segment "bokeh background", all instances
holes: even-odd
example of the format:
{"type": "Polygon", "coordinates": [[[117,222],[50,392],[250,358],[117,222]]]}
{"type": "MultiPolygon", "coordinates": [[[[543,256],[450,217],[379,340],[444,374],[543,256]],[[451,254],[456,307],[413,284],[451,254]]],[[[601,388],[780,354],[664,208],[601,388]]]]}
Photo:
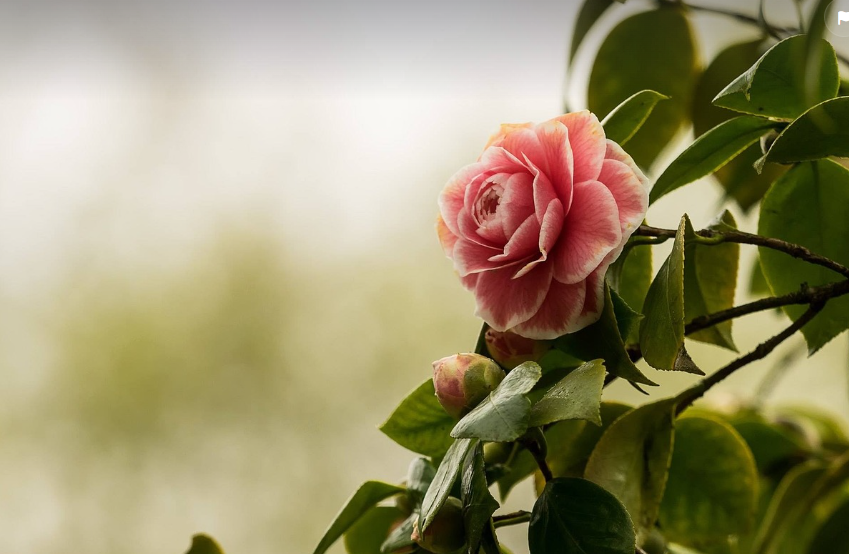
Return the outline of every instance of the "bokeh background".
{"type": "MultiPolygon", "coordinates": [[[[432,359],[473,348],[479,327],[471,296],[460,287],[434,236],[437,193],[454,170],[473,160],[500,122],[542,121],[562,112],[565,94],[573,106],[583,106],[582,88],[600,37],[623,16],[651,5],[634,0],[605,17],[580,52],[574,73],[566,77],[566,54],[577,3],[565,0],[530,2],[484,1],[367,2],[44,3],[0,3],[0,518],[0,552],[113,554],[183,552],[197,530],[215,535],[229,553],[308,553],[350,491],[367,478],[401,479],[411,456],[376,430],[401,397],[428,376],[432,359]]],[[[816,404],[848,419],[845,335],[808,361],[800,338],[773,357],[789,362],[787,375],[769,395],[769,401],[816,404]]],[[[709,179],[663,198],[648,214],[653,225],[674,226],[684,210],[702,227],[720,211],[720,188],[709,179]]],[[[696,19],[706,60],[729,40],[754,36],[756,31],[725,19],[700,14],[696,19]]],[[[773,362],[765,361],[728,380],[708,398],[719,403],[752,399],[773,362]]],[[[737,323],[734,334],[745,350],[785,324],[778,314],[757,314],[737,323]]],[[[691,353],[701,368],[715,368],[731,355],[711,346],[691,345],[691,353]]],[[[644,370],[663,385],[652,396],[672,394],[695,378],[644,370]]],[[[794,21],[791,2],[774,1],[770,9],[775,22],[794,21]]],[[[744,301],[753,251],[745,247],[738,301],[744,301]]],[[[614,384],[607,397],[642,402],[628,385],[614,384]]],[[[757,215],[736,212],[742,227],[754,231],[757,215]]],[[[507,507],[528,507],[531,492],[522,490],[507,507]]],[[[754,12],[756,3],[704,1],[754,12]]]]}

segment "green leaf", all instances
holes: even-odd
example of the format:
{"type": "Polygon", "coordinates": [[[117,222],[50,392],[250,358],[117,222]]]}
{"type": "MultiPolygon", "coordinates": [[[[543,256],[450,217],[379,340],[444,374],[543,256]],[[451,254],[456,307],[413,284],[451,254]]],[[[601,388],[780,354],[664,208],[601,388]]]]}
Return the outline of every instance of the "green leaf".
{"type": "Polygon", "coordinates": [[[685,231],[690,222],[685,213],[680,222],[671,253],[663,264],[648,291],[643,310],[645,317],[640,324],[640,344],[645,361],[657,369],[683,371],[701,374],[688,356],[684,347],[684,277],[685,231]]]}
{"type": "MultiPolygon", "coordinates": [[[[693,235],[685,238],[684,296],[685,318],[688,322],[697,317],[733,307],[737,280],[740,246],[735,243],[724,243],[713,245],[700,244],[693,235]]],[[[689,338],[713,344],[737,351],[732,336],[732,321],[730,320],[689,335],[689,338]]],[[[707,228],[715,230],[736,230],[736,223],[732,214],[726,210],[715,223],[707,228]]]]}
{"type": "Polygon", "coordinates": [[[796,118],[812,106],[835,96],[839,85],[837,61],[833,47],[823,40],[818,62],[814,61],[812,70],[820,75],[810,97],[804,94],[798,84],[806,76],[800,73],[799,68],[804,66],[807,46],[805,35],[798,35],[786,39],[778,43],[769,50],[747,71],[741,75],[718,94],[714,100],[715,105],[736,111],[764,117],[791,120],[796,118]]]}
{"type": "Polygon", "coordinates": [[[531,409],[529,426],[534,427],[546,425],[557,421],[578,419],[590,421],[597,425],[601,425],[600,409],[601,397],[605,374],[605,368],[602,360],[594,360],[584,364],[571,372],[547,391],[543,397],[531,409]]]}
{"type": "Polygon", "coordinates": [[[461,496],[467,543],[467,554],[477,554],[483,533],[491,524],[491,516],[499,507],[499,503],[493,498],[488,489],[485,473],[482,444],[478,443],[476,447],[470,450],[465,459],[461,480],[461,496]]]}
{"type": "Polygon", "coordinates": [[[840,97],[825,101],[813,107],[794,121],[778,136],[763,159],[767,162],[786,163],[814,160],[832,156],[845,157],[849,156],[849,97],[840,97]]]}
{"type": "MultiPolygon", "coordinates": [[[[842,264],[849,264],[849,220],[846,216],[846,208],[849,204],[849,170],[829,160],[798,164],[776,182],[765,197],[761,209],[758,232],[762,235],[796,243],[842,264]]],[[[825,268],[798,260],[783,253],[760,247],[759,252],[763,271],[771,290],[777,295],[798,291],[803,282],[812,287],[841,280],[840,275],[825,268]]],[[[802,329],[810,353],[815,352],[830,340],[849,327],[849,297],[841,297],[829,301],[821,312],[802,329]]],[[[805,306],[788,306],[783,309],[794,321],[806,310],[805,306]]]]}
{"type": "Polygon", "coordinates": [[[759,141],[760,137],[776,127],[777,123],[754,116],[740,116],[723,122],[698,138],[668,166],[658,178],[650,193],[651,204],[670,192],[710,174],[722,167],[751,145],[759,141]]]}
{"type": "Polygon", "coordinates": [[[672,452],[675,399],[666,399],[636,408],[617,419],[608,429],[598,442],[587,463],[585,477],[610,491],[624,504],[639,530],[648,530],[653,527],[658,515],[665,485],[672,452]]]}
{"type": "Polygon", "coordinates": [[[413,459],[409,466],[406,480],[407,494],[414,506],[419,507],[436,473],[436,471],[431,462],[426,458],[420,458],[413,459]]]}
{"type": "Polygon", "coordinates": [[[666,538],[674,542],[697,548],[726,539],[731,535],[742,534],[752,525],[756,506],[758,477],[754,459],[746,443],[732,427],[718,419],[702,417],[686,417],[678,420],[675,426],[675,444],[659,518],[659,524],[666,538]]]}
{"type": "Polygon", "coordinates": [[[224,554],[221,548],[213,538],[203,534],[198,534],[193,536],[191,545],[186,554],[224,554]]]}
{"type": "Polygon", "coordinates": [[[765,296],[770,293],[769,286],[763,273],[759,258],[755,258],[753,262],[749,286],[749,293],[755,296],[765,296]]]}
{"type": "Polygon", "coordinates": [[[549,482],[535,504],[529,525],[529,545],[531,554],[634,554],[636,547],[636,538],[631,520],[623,505],[609,492],[589,481],[578,478],[558,478],[549,482]]]}
{"type": "Polygon", "coordinates": [[[633,95],[624,101],[607,115],[602,122],[606,137],[611,140],[621,145],[625,145],[643,125],[659,101],[670,99],[668,97],[653,90],[644,90],[633,95]]]}
{"type": "Polygon", "coordinates": [[[393,526],[405,520],[404,514],[397,508],[393,506],[376,506],[368,511],[345,533],[344,538],[345,547],[348,554],[380,554],[382,542],[388,537],[393,526]]]}
{"type": "Polygon", "coordinates": [[[423,500],[421,512],[421,530],[424,531],[432,522],[437,513],[449,496],[452,488],[460,472],[464,460],[468,453],[476,446],[479,441],[475,439],[458,439],[452,444],[439,466],[435,476],[423,500]]]}
{"type": "Polygon", "coordinates": [[[642,314],[635,311],[611,288],[610,293],[619,332],[621,337],[627,337],[636,334],[638,339],[639,323],[643,318],[642,314]]]}
{"type": "Polygon", "coordinates": [[[415,522],[419,516],[419,512],[415,511],[391,531],[380,546],[380,550],[381,554],[392,554],[399,550],[413,546],[415,544],[411,537],[414,529],[415,522]]]}
{"type": "Polygon", "coordinates": [[[439,403],[436,397],[432,379],[428,379],[405,398],[388,419],[380,428],[383,433],[400,445],[414,452],[434,458],[442,457],[453,442],[449,434],[456,421],[448,415],[439,403]]]}
{"type": "MultiPolygon", "coordinates": [[[[612,290],[632,309],[642,314],[645,299],[653,277],[652,264],[652,249],[645,246],[627,246],[622,254],[609,268],[607,274],[607,280],[612,290]]],[[[639,339],[639,326],[626,333],[620,333],[626,344],[637,343],[639,339]]],[[[616,308],[617,320],[621,321],[616,308]]]]}
{"type": "Polygon", "coordinates": [[[478,438],[486,441],[499,442],[511,442],[517,439],[527,431],[531,404],[526,395],[541,377],[541,370],[539,365],[533,362],[526,362],[511,370],[495,390],[468,414],[459,421],[451,432],[451,436],[457,438],[478,438]]]}
{"type": "Polygon", "coordinates": [[[619,331],[619,327],[609,287],[605,289],[605,306],[599,321],[575,333],[564,335],[555,341],[555,348],[583,360],[603,359],[608,372],[613,375],[635,383],[656,386],[654,382],[650,380],[636,367],[625,349],[624,343],[619,331]]]}
{"type": "Polygon", "coordinates": [[[846,531],[849,527],[849,501],[846,501],[837,508],[828,518],[823,525],[819,528],[808,549],[808,554],[820,554],[828,552],[833,553],[842,553],[849,552],[849,535],[846,531]]]}
{"type": "Polygon", "coordinates": [[[593,113],[608,114],[624,100],[643,90],[655,90],[671,99],[656,106],[652,115],[628,143],[628,150],[639,166],[648,167],[684,125],[698,70],[698,58],[692,30],[684,10],[667,4],[657,9],[637,14],[622,21],[610,32],[597,53],[588,84],[588,107],[593,113]]]}
{"type": "Polygon", "coordinates": [[[575,55],[583,40],[596,22],[614,2],[614,0],[585,0],[578,13],[573,31],[571,42],[569,55],[570,65],[574,60],[575,55]]]}
{"type": "Polygon", "coordinates": [[[341,536],[369,510],[379,502],[389,497],[405,492],[404,488],[378,481],[367,481],[351,496],[325,533],[315,550],[313,554],[322,554],[341,536]]]}
{"type": "Polygon", "coordinates": [[[835,416],[821,409],[811,406],[785,406],[777,409],[776,414],[778,418],[788,419],[805,429],[811,429],[821,444],[823,448],[837,452],[842,452],[849,449],[849,438],[843,425],[835,416]]]}
{"type": "Polygon", "coordinates": [[[747,413],[743,412],[732,417],[729,422],[747,443],[754,457],[759,472],[767,476],[775,476],[777,472],[786,471],[791,465],[809,454],[809,449],[804,442],[804,437],[799,434],[792,434],[789,429],[771,423],[756,413],[747,413]]]}

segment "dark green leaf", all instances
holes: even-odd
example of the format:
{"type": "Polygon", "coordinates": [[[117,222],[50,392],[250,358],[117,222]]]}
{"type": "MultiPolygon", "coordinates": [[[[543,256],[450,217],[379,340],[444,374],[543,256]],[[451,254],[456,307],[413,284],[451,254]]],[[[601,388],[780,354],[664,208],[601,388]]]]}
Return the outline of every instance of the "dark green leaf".
{"type": "Polygon", "coordinates": [[[651,90],[644,90],[633,95],[624,101],[606,116],[602,122],[606,137],[621,145],[625,145],[643,125],[660,100],[669,100],[667,96],[651,90]]]}
{"type": "Polygon", "coordinates": [[[653,527],[658,515],[665,485],[672,451],[674,399],[666,399],[636,408],[617,419],[608,429],[598,442],[590,457],[585,470],[585,477],[613,493],[626,507],[638,529],[647,530],[653,527]]]}
{"type": "Polygon", "coordinates": [[[758,478],[754,459],[745,442],[729,425],[717,419],[701,417],[686,417],[677,421],[675,428],[675,444],[659,518],[659,524],[666,538],[677,543],[698,548],[747,531],[752,522],[756,505],[758,478]]]}
{"type": "Polygon", "coordinates": [[[754,116],[741,116],[725,121],[699,137],[667,167],[657,180],[650,193],[650,202],[654,202],[663,196],[676,189],[712,173],[733,159],[749,146],[759,141],[760,137],[776,127],[777,123],[754,116]]]}
{"type": "Polygon", "coordinates": [[[808,98],[797,84],[806,77],[798,70],[805,65],[807,44],[805,35],[798,35],[783,40],[771,48],[747,71],[731,83],[716,96],[713,103],[718,106],[753,115],[788,120],[794,119],[812,106],[835,96],[839,85],[837,62],[834,49],[823,40],[819,58],[812,63],[813,69],[820,77],[808,98]]]}
{"type": "Polygon", "coordinates": [[[610,293],[619,332],[621,337],[628,337],[636,333],[638,341],[639,322],[643,319],[643,315],[635,311],[611,288],[610,293]]]}
{"type": "MultiPolygon", "coordinates": [[[[763,201],[759,223],[759,234],[799,244],[842,264],[849,264],[849,220],[846,216],[846,208],[849,204],[849,170],[830,160],[801,163],[793,168],[774,184],[763,201]]],[[[760,247],[759,252],[763,272],[774,294],[780,295],[798,291],[803,282],[812,287],[840,280],[840,275],[825,268],[798,260],[783,253],[760,247]]],[[[822,311],[810,322],[802,328],[810,353],[815,352],[830,340],[849,327],[849,296],[830,300],[822,311]]],[[[805,306],[788,306],[783,309],[795,321],[805,310],[805,306]]]]}
{"type": "Polygon", "coordinates": [[[390,532],[380,546],[380,550],[381,554],[392,554],[399,550],[413,546],[415,544],[411,537],[413,532],[415,522],[419,516],[419,512],[415,511],[390,532]]]}
{"type": "Polygon", "coordinates": [[[574,60],[575,55],[583,40],[594,24],[614,2],[614,0],[585,0],[576,18],[576,22],[573,31],[569,55],[570,65],[574,60]]]}
{"type": "Polygon", "coordinates": [[[426,458],[420,458],[413,459],[409,466],[406,481],[407,493],[414,505],[419,507],[435,475],[436,471],[431,462],[426,458]]]}
{"type": "Polygon", "coordinates": [[[849,501],[846,501],[837,508],[828,518],[817,532],[808,549],[808,554],[816,554],[829,553],[840,554],[849,552],[849,533],[846,532],[849,527],[849,501]]]}
{"type": "Polygon", "coordinates": [[[403,493],[406,489],[378,481],[368,481],[362,485],[348,500],[343,508],[336,516],[333,522],[327,530],[316,548],[313,554],[322,554],[341,536],[369,510],[379,502],[394,495],[403,493]]]}
{"type": "Polygon", "coordinates": [[[547,391],[543,397],[531,409],[529,426],[533,427],[545,425],[559,421],[577,419],[586,420],[601,426],[600,410],[601,396],[605,374],[605,369],[602,360],[594,360],[584,364],[571,372],[547,391]]]}
{"type": "Polygon", "coordinates": [[[555,343],[556,348],[582,360],[603,359],[608,372],[612,375],[637,383],[653,386],[657,385],[650,380],[636,367],[626,351],[623,340],[619,332],[619,328],[609,287],[606,287],[605,307],[599,321],[577,332],[558,338],[555,343]]]}
{"type": "Polygon", "coordinates": [[[529,526],[529,545],[531,554],[635,554],[636,538],[631,520],[623,505],[609,492],[589,481],[578,478],[558,478],[549,482],[535,504],[529,526]]]}
{"type": "MultiPolygon", "coordinates": [[[[689,321],[699,316],[705,315],[733,307],[736,288],[740,246],[735,243],[723,243],[715,245],[700,244],[691,234],[685,241],[684,296],[685,318],[689,321]]],[[[730,320],[690,335],[689,338],[717,345],[736,351],[732,335],[732,321],[730,320]]],[[[708,229],[721,230],[736,229],[736,223],[731,213],[726,210],[715,224],[710,225],[708,229]]]]}
{"type": "MultiPolygon", "coordinates": [[[[609,268],[607,274],[607,279],[610,286],[629,307],[638,312],[642,313],[645,298],[653,277],[652,264],[652,249],[645,246],[628,246],[620,256],[609,268]]],[[[637,343],[639,339],[639,326],[637,325],[627,334],[623,332],[620,324],[620,333],[626,344],[637,343]]],[[[614,306],[618,321],[622,321],[614,301],[614,306]]]]}
{"type": "Polygon", "coordinates": [[[596,114],[608,114],[624,100],[643,90],[654,90],[671,98],[657,105],[652,115],[628,143],[628,151],[640,166],[648,167],[682,127],[685,121],[698,71],[698,58],[692,30],[684,10],[670,4],[666,4],[658,9],[637,14],[622,21],[612,30],[602,44],[594,62],[588,85],[588,108],[596,114]]]}
{"type": "Polygon", "coordinates": [[[392,527],[404,521],[404,514],[397,508],[393,506],[377,506],[371,509],[354,524],[344,535],[344,544],[348,554],[380,554],[382,542],[388,537],[392,527]]]}
{"type": "Polygon", "coordinates": [[[403,400],[386,422],[379,428],[382,432],[400,445],[414,452],[435,458],[443,456],[452,442],[450,432],[456,421],[448,415],[439,403],[436,397],[432,379],[428,379],[403,400]]]}
{"type": "Polygon", "coordinates": [[[841,452],[849,449],[849,438],[843,425],[837,418],[824,410],[811,406],[786,406],[778,409],[776,414],[779,418],[790,420],[806,429],[811,429],[824,448],[841,452]]]}
{"type": "Polygon", "coordinates": [[[193,536],[190,548],[186,554],[224,554],[221,548],[213,538],[203,534],[200,534],[193,536]]]}
{"type": "Polygon", "coordinates": [[[465,456],[475,447],[479,441],[475,439],[458,439],[451,446],[440,464],[435,476],[422,502],[421,516],[421,530],[424,531],[432,522],[437,513],[449,496],[452,488],[461,470],[465,456]]]}
{"type": "Polygon", "coordinates": [[[468,414],[459,421],[451,432],[451,436],[457,438],[478,438],[486,441],[501,442],[511,442],[517,439],[527,431],[531,404],[526,396],[541,377],[541,370],[539,365],[533,362],[526,362],[513,369],[492,393],[468,414]]]}
{"type": "Polygon", "coordinates": [[[755,296],[765,296],[770,293],[769,286],[764,275],[761,267],[759,258],[756,257],[752,265],[752,269],[749,286],[749,293],[755,296]]]}
{"type": "Polygon", "coordinates": [[[786,427],[782,427],[768,421],[760,414],[741,412],[730,418],[730,423],[748,444],[756,462],[759,471],[763,474],[771,477],[782,473],[810,453],[809,449],[800,433],[794,433],[786,427]]]}
{"type": "Polygon", "coordinates": [[[676,370],[700,373],[690,360],[684,348],[684,277],[685,229],[689,222],[686,214],[680,222],[671,253],[662,265],[647,294],[643,310],[645,317],[640,324],[640,343],[644,359],[653,367],[663,370],[676,370]]]}
{"type": "Polygon", "coordinates": [[[819,84],[824,77],[821,67],[817,63],[823,56],[827,42],[823,40],[826,26],[824,19],[828,16],[834,17],[837,13],[827,14],[828,7],[834,5],[833,0],[818,0],[811,12],[805,33],[804,56],[799,62],[798,71],[804,76],[796,84],[801,97],[805,99],[809,106],[818,103],[819,84]]]}
{"type": "Polygon", "coordinates": [[[483,449],[479,443],[475,448],[469,451],[464,462],[461,480],[461,496],[467,543],[467,554],[477,554],[483,533],[490,525],[492,515],[499,507],[499,503],[493,498],[488,489],[484,468],[483,449]]]}
{"type": "Polygon", "coordinates": [[[780,134],[764,157],[765,162],[787,163],[820,159],[832,156],[845,157],[849,156],[849,97],[839,97],[824,102],[810,109],[793,122],[780,134]]]}

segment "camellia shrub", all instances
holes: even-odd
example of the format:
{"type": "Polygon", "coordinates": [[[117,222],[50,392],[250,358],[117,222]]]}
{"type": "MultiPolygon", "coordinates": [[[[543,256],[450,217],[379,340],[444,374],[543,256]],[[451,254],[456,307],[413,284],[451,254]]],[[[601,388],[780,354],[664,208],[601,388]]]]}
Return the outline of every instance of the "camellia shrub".
{"type": "MultiPolygon", "coordinates": [[[[351,496],[320,540],[313,554],[323,554],[340,538],[349,554],[494,554],[508,552],[497,537],[502,527],[525,524],[531,554],[835,554],[849,551],[849,440],[837,421],[816,410],[766,408],[756,403],[718,410],[693,404],[717,383],[772,353],[783,341],[801,332],[812,355],[849,326],[849,171],[837,158],[849,155],[849,97],[840,95],[839,56],[823,37],[829,1],[799,2],[799,28],[772,27],[762,4],[750,15],[680,2],[647,3],[645,11],[622,18],[601,42],[587,84],[588,110],[566,112],[545,122],[502,125],[476,159],[452,175],[438,199],[437,236],[461,282],[474,296],[483,327],[470,352],[443,357],[379,428],[388,437],[416,454],[402,483],[367,481],[351,496]],[[724,187],[726,201],[744,212],[760,207],[756,233],[738,229],[730,210],[721,212],[711,226],[697,230],[684,213],[677,228],[657,228],[645,221],[649,206],[665,195],[711,174],[724,187]],[[787,328],[721,367],[699,367],[687,353],[686,338],[737,352],[731,326],[735,318],[777,308],[787,316],[787,328]],[[725,46],[704,69],[691,20],[703,12],[749,24],[761,37],[725,46]],[[657,385],[634,363],[642,359],[654,369],[697,374],[695,384],[683,390],[654,390],[646,403],[635,407],[604,400],[605,386],[622,379],[642,391],[657,385]],[[741,247],[758,249],[752,302],[734,306],[741,247]],[[535,504],[506,514],[499,505],[525,479],[536,492],[535,504]],[[656,158],[690,125],[696,138],[667,166],[653,171],[656,158]],[[671,241],[671,254],[654,261],[652,246],[671,241]]],[[[577,16],[571,50],[572,57],[597,19],[621,7],[609,0],[586,0],[577,16]]],[[[221,551],[208,537],[197,536],[191,554],[221,551]]]]}

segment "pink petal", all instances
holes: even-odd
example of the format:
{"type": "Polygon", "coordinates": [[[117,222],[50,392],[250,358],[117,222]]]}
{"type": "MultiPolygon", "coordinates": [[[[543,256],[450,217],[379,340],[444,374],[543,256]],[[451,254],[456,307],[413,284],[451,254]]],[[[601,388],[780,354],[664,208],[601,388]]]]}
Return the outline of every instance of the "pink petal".
{"type": "Polygon", "coordinates": [[[500,259],[492,262],[491,258],[499,256],[493,256],[494,250],[464,239],[459,239],[455,245],[452,256],[455,269],[461,277],[474,273],[495,269],[507,266],[516,261],[500,259]]]}
{"type": "MultiPolygon", "coordinates": [[[[605,259],[605,262],[589,275],[584,282],[586,286],[586,294],[583,306],[579,315],[573,323],[574,327],[566,332],[574,332],[594,323],[599,319],[604,308],[605,296],[604,291],[605,277],[609,264],[605,259]]],[[[618,254],[613,258],[618,257],[618,254]]]]}
{"type": "Polygon", "coordinates": [[[457,236],[451,232],[445,223],[441,215],[437,216],[436,227],[438,238],[445,253],[449,258],[452,257],[454,247],[457,240],[457,236]]]}
{"type": "Polygon", "coordinates": [[[574,165],[573,178],[575,182],[597,179],[606,151],[606,138],[602,127],[596,116],[587,110],[566,114],[555,119],[568,128],[569,140],[574,159],[574,165]]]}
{"type": "Polygon", "coordinates": [[[517,261],[539,253],[538,246],[541,235],[541,227],[535,216],[531,214],[516,231],[506,244],[503,253],[493,256],[489,260],[493,262],[517,261]]]}
{"type": "Polygon", "coordinates": [[[553,339],[567,333],[579,330],[577,323],[585,302],[586,286],[584,282],[580,282],[573,284],[564,284],[555,280],[551,282],[548,292],[538,311],[529,319],[510,330],[524,337],[538,340],[553,339]]]}
{"type": "Polygon", "coordinates": [[[479,273],[475,289],[477,308],[476,314],[497,331],[504,331],[527,320],[537,312],[545,297],[552,282],[552,270],[548,264],[542,264],[526,275],[518,279],[513,279],[514,270],[507,268],[479,273]]]}
{"type": "Polygon", "coordinates": [[[631,168],[621,161],[606,159],[603,164],[602,170],[599,176],[599,181],[607,187],[613,195],[618,208],[621,232],[626,239],[643,221],[648,207],[648,193],[637,175],[631,168]]]}
{"type": "Polygon", "coordinates": [[[441,215],[447,227],[456,235],[460,234],[457,221],[460,213],[463,209],[466,190],[470,182],[483,171],[483,166],[479,163],[474,163],[462,168],[453,175],[443,189],[438,200],[441,215]]]}
{"type": "Polygon", "coordinates": [[[537,219],[541,223],[550,202],[558,198],[550,181],[544,173],[526,158],[526,162],[529,166],[531,172],[534,176],[533,187],[533,192],[534,206],[537,219]]]}
{"type": "Polygon", "coordinates": [[[562,283],[572,284],[583,280],[597,267],[612,250],[620,245],[622,239],[618,209],[612,193],[602,184],[596,181],[588,181],[576,184],[572,208],[566,218],[564,228],[552,256],[555,269],[555,278],[562,283]]]}
{"type": "Polygon", "coordinates": [[[457,225],[458,229],[458,236],[463,239],[493,250],[490,255],[494,254],[501,250],[501,245],[482,236],[478,233],[479,225],[473,218],[465,208],[458,215],[457,225]]]}
{"type": "Polygon", "coordinates": [[[573,155],[574,151],[571,145],[571,132],[567,127],[557,120],[552,120],[538,125],[535,130],[542,148],[544,159],[541,164],[532,158],[531,159],[548,177],[562,202],[566,212],[568,212],[571,204],[572,196],[574,165],[573,155]]]}
{"type": "Polygon", "coordinates": [[[499,208],[499,216],[503,229],[504,235],[508,237],[512,236],[529,215],[534,214],[533,191],[533,176],[528,172],[514,173],[504,184],[504,191],[499,208]]]}
{"type": "Polygon", "coordinates": [[[565,211],[563,205],[560,200],[556,199],[549,203],[548,207],[542,221],[539,237],[539,250],[545,258],[554,246],[561,233],[565,219],[565,211]]]}
{"type": "Polygon", "coordinates": [[[502,144],[503,140],[507,134],[517,129],[524,128],[529,128],[533,127],[533,123],[524,123],[522,124],[501,124],[499,131],[495,134],[491,135],[484,149],[488,148],[491,146],[499,146],[502,144]]]}
{"type": "Polygon", "coordinates": [[[648,179],[632,159],[631,156],[626,153],[619,144],[610,140],[606,140],[606,148],[605,159],[612,159],[624,163],[634,171],[640,181],[647,190],[650,183],[648,179]]]}
{"type": "Polygon", "coordinates": [[[479,274],[475,273],[460,278],[461,283],[467,290],[474,291],[476,286],[479,274]]]}

